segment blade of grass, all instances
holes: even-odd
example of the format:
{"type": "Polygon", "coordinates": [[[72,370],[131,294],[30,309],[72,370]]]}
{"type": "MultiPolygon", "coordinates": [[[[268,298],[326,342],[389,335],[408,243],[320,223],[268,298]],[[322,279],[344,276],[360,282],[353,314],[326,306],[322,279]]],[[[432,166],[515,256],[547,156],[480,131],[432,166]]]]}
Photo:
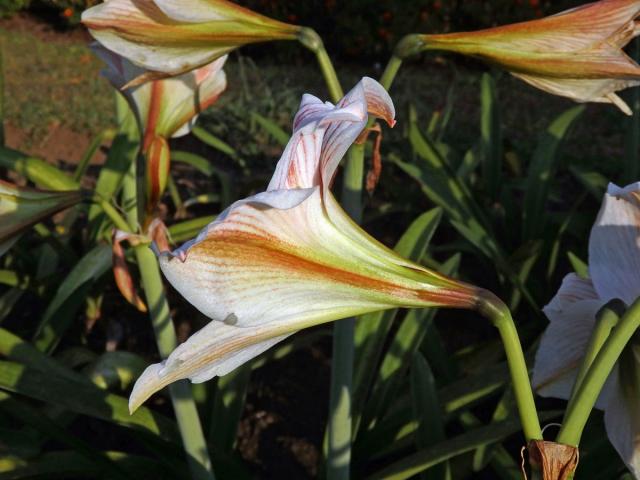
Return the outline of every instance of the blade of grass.
{"type": "MultiPolygon", "coordinates": [[[[170,384],[169,390],[192,476],[196,480],[214,480],[211,462],[195,402],[188,381],[184,380],[170,384]]],[[[149,247],[145,245],[141,245],[134,248],[135,253],[139,268],[159,352],[162,358],[166,358],[177,346],[176,334],[166,298],[156,257],[149,247]]]]}
{"type": "Polygon", "coordinates": [[[211,426],[209,432],[209,442],[226,453],[231,452],[234,446],[237,434],[239,424],[243,411],[248,387],[252,370],[252,365],[248,364],[243,366],[224,376],[219,378],[214,399],[211,426]]]}
{"type": "MultiPolygon", "coordinates": [[[[420,353],[415,353],[411,363],[411,388],[413,412],[418,424],[415,438],[418,449],[425,449],[446,440],[440,405],[437,395],[435,380],[427,362],[420,353]]],[[[447,479],[451,477],[450,467],[445,461],[429,469],[421,475],[422,480],[436,480],[447,479]]]]}
{"type": "Polygon", "coordinates": [[[546,205],[552,180],[554,179],[560,158],[560,154],[563,143],[569,134],[571,129],[584,110],[584,106],[576,106],[565,111],[554,119],[540,138],[528,169],[524,198],[523,217],[523,228],[522,239],[533,239],[542,238],[546,223],[546,205]]]}
{"type": "Polygon", "coordinates": [[[483,73],[481,80],[481,123],[481,140],[483,184],[491,200],[495,201],[499,198],[501,185],[502,157],[503,159],[501,126],[499,108],[495,83],[493,77],[488,73],[483,73]]]}
{"type": "MultiPolygon", "coordinates": [[[[413,309],[409,310],[392,339],[377,373],[371,394],[367,402],[363,426],[370,428],[387,412],[398,391],[401,382],[412,360],[430,329],[433,329],[433,321],[438,309],[413,309]]],[[[458,265],[455,257],[452,261],[444,264],[441,273],[450,276],[454,274],[454,268],[458,265]]],[[[370,365],[370,369],[375,370],[370,365]]]]}
{"type": "Polygon", "coordinates": [[[42,317],[34,337],[34,343],[39,350],[49,352],[57,345],[63,333],[69,326],[73,315],[56,315],[60,309],[78,290],[89,282],[95,281],[111,267],[111,260],[112,254],[110,246],[102,244],[95,247],[84,255],[82,259],[78,262],[60,285],[42,317]]]}
{"type": "MultiPolygon", "coordinates": [[[[393,320],[398,310],[393,309],[387,311],[368,314],[358,318],[355,331],[356,359],[354,370],[353,414],[357,425],[361,416],[366,397],[372,387],[376,372],[374,366],[378,364],[382,353],[382,349],[393,320]]],[[[414,261],[419,261],[424,254],[442,216],[441,208],[435,208],[424,213],[414,220],[402,236],[394,248],[397,253],[414,261]]]]}

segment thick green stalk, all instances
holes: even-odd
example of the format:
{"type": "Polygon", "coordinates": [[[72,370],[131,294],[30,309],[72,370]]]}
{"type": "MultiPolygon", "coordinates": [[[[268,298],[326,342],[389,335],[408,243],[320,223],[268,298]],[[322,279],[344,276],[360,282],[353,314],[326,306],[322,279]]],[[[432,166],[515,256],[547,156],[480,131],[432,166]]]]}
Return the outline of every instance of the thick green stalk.
{"type": "MultiPolygon", "coordinates": [[[[178,425],[182,438],[193,480],[214,480],[214,477],[206,443],[189,383],[185,379],[171,385],[169,389],[178,425]]],[[[159,352],[162,358],[166,358],[177,346],[176,334],[165,295],[160,272],[156,257],[148,246],[141,245],[134,248],[155,334],[159,352]]]]}
{"type": "Polygon", "coordinates": [[[576,395],[583,381],[598,353],[623,314],[626,309],[626,305],[620,300],[614,299],[602,307],[596,314],[596,324],[586,349],[584,358],[579,368],[572,390],[567,408],[567,412],[571,409],[576,395]]]}
{"type": "Polygon", "coordinates": [[[343,91],[332,63],[327,53],[322,40],[318,34],[312,29],[303,26],[300,32],[298,38],[302,44],[316,55],[317,61],[325,80],[332,102],[338,102],[344,95],[343,91]]]}
{"type": "Polygon", "coordinates": [[[606,381],[623,350],[635,332],[640,326],[640,299],[638,299],[630,307],[611,333],[598,353],[567,410],[563,424],[557,438],[557,442],[575,446],[579,444],[581,436],[589,416],[606,381]]]}
{"type": "MultiPolygon", "coordinates": [[[[334,323],[332,370],[328,433],[326,475],[329,480],[348,480],[350,476],[351,444],[353,427],[351,407],[353,388],[353,370],[355,350],[354,336],[355,326],[355,319],[349,318],[334,323]]],[[[343,177],[342,204],[345,210],[358,224],[362,221],[362,192],[364,173],[364,163],[365,143],[353,145],[349,151],[343,177]]],[[[386,90],[390,87],[403,61],[394,54],[381,77],[381,83],[386,90]]],[[[321,54],[318,58],[326,78],[336,78],[334,70],[325,54],[329,67],[322,67],[321,54]]],[[[340,99],[342,90],[333,88],[335,94],[341,93],[334,101],[340,99]]],[[[374,119],[369,119],[366,129],[372,126],[374,119]]],[[[327,83],[331,92],[329,79],[327,83]]]]}
{"type": "Polygon", "coordinates": [[[527,368],[517,330],[509,310],[504,303],[487,290],[480,300],[478,311],[490,320],[499,331],[505,352],[523,430],[527,442],[542,439],[542,435],[527,368]]]}

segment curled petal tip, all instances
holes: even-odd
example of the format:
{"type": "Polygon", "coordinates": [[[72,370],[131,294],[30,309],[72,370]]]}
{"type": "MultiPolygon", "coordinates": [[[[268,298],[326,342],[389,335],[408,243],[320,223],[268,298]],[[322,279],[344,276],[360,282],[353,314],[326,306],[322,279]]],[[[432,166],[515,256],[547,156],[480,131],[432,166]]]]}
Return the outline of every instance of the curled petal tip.
{"type": "Polygon", "coordinates": [[[164,366],[162,362],[157,364],[153,364],[146,368],[135,384],[129,399],[129,412],[131,415],[153,394],[171,382],[166,381],[161,377],[160,373],[164,366]]]}

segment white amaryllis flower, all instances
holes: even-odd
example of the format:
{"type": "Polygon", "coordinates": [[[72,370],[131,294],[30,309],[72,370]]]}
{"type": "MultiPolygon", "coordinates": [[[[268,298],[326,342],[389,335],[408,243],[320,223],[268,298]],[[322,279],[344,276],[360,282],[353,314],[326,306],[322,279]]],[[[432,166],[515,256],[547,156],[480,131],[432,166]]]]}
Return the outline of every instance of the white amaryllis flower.
{"type": "Polygon", "coordinates": [[[423,49],[445,50],[475,56],[506,69],[515,76],[540,89],[556,95],[564,96],[579,102],[592,102],[613,103],[625,113],[631,115],[630,107],[614,92],[630,87],[640,85],[640,66],[622,50],[640,31],[637,20],[640,10],[640,0],[600,0],[545,18],[471,32],[430,35],[422,35],[423,49]]]}
{"type": "Polygon", "coordinates": [[[106,47],[147,70],[173,76],[207,64],[238,47],[251,43],[274,40],[295,39],[301,28],[268,18],[226,0],[109,0],[83,11],[82,22],[94,37],[106,47]]]}
{"type": "Polygon", "coordinates": [[[145,180],[147,199],[146,205],[149,211],[153,210],[159,201],[165,189],[168,179],[170,164],[169,138],[182,136],[190,132],[200,112],[212,105],[226,88],[227,82],[223,67],[227,58],[227,54],[207,65],[177,76],[150,81],[140,85],[124,88],[134,79],[139,77],[145,71],[123,57],[105,48],[100,43],[95,43],[91,46],[95,54],[108,65],[102,72],[112,85],[123,94],[137,118],[142,137],[142,152],[146,157],[145,180]]]}
{"type": "Polygon", "coordinates": [[[178,137],[189,133],[200,112],[212,105],[226,88],[227,82],[223,67],[228,57],[225,55],[205,66],[178,76],[149,82],[122,90],[122,88],[145,71],[125,58],[105,48],[96,42],[91,46],[95,54],[106,63],[107,67],[102,73],[114,87],[124,95],[137,118],[144,137],[145,151],[153,137],[160,136],[165,138],[178,137]]]}
{"type": "Polygon", "coordinates": [[[166,361],[150,366],[137,381],[130,398],[130,407],[133,411],[154,392],[174,381],[185,378],[198,383],[229,372],[300,329],[350,316],[388,308],[442,306],[473,308],[477,305],[479,289],[448,278],[402,258],[369,236],[348,217],[328,189],[342,157],[366,126],[369,112],[394,124],[394,107],[386,91],[375,80],[364,78],[336,106],[305,94],[293,124],[294,133],[282,156],[266,191],[235,203],[195,238],[174,252],[160,254],[160,265],[166,277],[181,294],[212,321],[175,350],[166,361]]]}
{"type": "MultiPolygon", "coordinates": [[[[620,299],[629,305],[640,295],[640,182],[623,188],[610,184],[589,240],[589,269],[590,279],[581,278],[574,274],[566,275],[556,297],[543,309],[550,322],[542,338],[536,357],[533,375],[533,384],[539,394],[544,396],[568,399],[581,361],[594,328],[596,314],[601,307],[612,299],[620,299]]],[[[609,439],[636,478],[640,478],[640,383],[637,376],[640,368],[640,357],[631,362],[618,363],[608,379],[595,407],[605,411],[605,425],[609,439]]],[[[627,348],[633,358],[635,349],[632,340],[627,348]]]]}

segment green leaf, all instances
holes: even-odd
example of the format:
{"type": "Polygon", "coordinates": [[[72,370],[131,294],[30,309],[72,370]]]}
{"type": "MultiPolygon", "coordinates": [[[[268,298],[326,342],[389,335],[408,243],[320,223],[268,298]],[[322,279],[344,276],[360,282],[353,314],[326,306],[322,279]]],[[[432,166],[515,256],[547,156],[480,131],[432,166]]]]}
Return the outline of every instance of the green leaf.
{"type": "MultiPolygon", "coordinates": [[[[112,251],[110,246],[105,244],[99,244],[90,251],[78,262],[60,285],[54,297],[43,315],[34,338],[34,343],[40,351],[51,351],[57,344],[72,319],[72,315],[56,315],[64,304],[71,299],[78,290],[86,284],[97,279],[111,268],[112,251]]],[[[84,295],[80,295],[80,301],[84,301],[84,295]]]]}
{"type": "Polygon", "coordinates": [[[387,480],[403,480],[450,459],[484,445],[500,441],[506,437],[520,431],[520,424],[518,420],[510,420],[493,424],[470,431],[421,450],[397,461],[369,477],[372,480],[382,479],[387,480]]]}
{"type": "Polygon", "coordinates": [[[247,364],[218,379],[216,393],[214,399],[211,426],[209,436],[209,442],[225,452],[231,452],[235,444],[239,424],[244,408],[246,396],[252,370],[252,364],[247,364]]]}
{"type": "Polygon", "coordinates": [[[176,441],[179,437],[174,423],[158,414],[153,412],[145,407],[141,407],[131,416],[128,410],[128,400],[123,397],[109,393],[91,384],[73,380],[13,362],[5,361],[0,361],[0,389],[22,395],[64,408],[70,411],[100,419],[127,427],[153,433],[165,439],[176,441]]]}
{"type": "Polygon", "coordinates": [[[124,351],[115,351],[113,352],[106,352],[101,355],[87,367],[87,373],[92,382],[99,387],[104,389],[117,388],[122,391],[128,390],[148,365],[148,362],[137,355],[124,351]]]}
{"type": "Polygon", "coordinates": [[[177,162],[184,163],[193,167],[205,175],[210,177],[215,175],[220,182],[221,188],[221,193],[223,206],[227,206],[231,204],[233,199],[232,194],[232,187],[233,187],[230,175],[226,172],[216,167],[209,161],[203,157],[189,152],[173,150],[171,152],[171,158],[173,162],[177,162]]]}
{"type": "Polygon", "coordinates": [[[490,198],[494,201],[498,199],[501,186],[502,160],[503,158],[502,139],[499,107],[496,90],[495,81],[489,73],[483,73],[481,81],[481,150],[483,182],[490,198]]]}
{"type": "Polygon", "coordinates": [[[567,110],[554,119],[547,129],[541,136],[528,169],[524,200],[523,219],[523,239],[534,239],[541,238],[546,225],[546,205],[552,180],[554,179],[560,157],[561,148],[573,125],[584,110],[584,106],[577,106],[567,110]]]}
{"type": "Polygon", "coordinates": [[[193,126],[192,132],[197,138],[211,147],[233,158],[237,157],[236,151],[228,144],[211,133],[202,128],[198,126],[193,126]]]}
{"type": "MultiPolygon", "coordinates": [[[[358,317],[355,329],[355,351],[353,407],[354,418],[358,419],[364,406],[365,399],[371,387],[375,372],[373,366],[378,364],[387,333],[391,327],[391,323],[397,312],[397,308],[380,312],[376,312],[358,317]]],[[[439,223],[442,215],[441,209],[437,208],[426,212],[416,218],[402,236],[395,247],[395,251],[401,255],[414,261],[418,261],[422,258],[439,223]]]]}
{"type": "Polygon", "coordinates": [[[76,182],[80,181],[89,166],[91,161],[101,145],[106,141],[114,138],[116,132],[112,129],[106,129],[97,134],[85,151],[82,158],[78,164],[74,173],[73,178],[76,182]]]}
{"type": "Polygon", "coordinates": [[[585,188],[597,202],[601,202],[604,194],[606,192],[609,181],[599,172],[592,170],[588,170],[578,165],[570,165],[569,170],[573,175],[585,188]]]}
{"type": "Polygon", "coordinates": [[[589,278],[589,274],[588,267],[587,263],[580,259],[577,255],[570,251],[567,254],[568,259],[572,266],[574,271],[579,277],[584,278],[589,278]]]}
{"type": "MultiPolygon", "coordinates": [[[[365,426],[374,425],[387,411],[396,395],[401,381],[411,363],[413,357],[418,350],[429,330],[433,328],[433,320],[438,310],[434,308],[427,308],[423,309],[412,309],[408,311],[392,339],[377,373],[370,397],[367,401],[365,426]]],[[[453,275],[457,262],[446,263],[440,273],[447,275],[453,275]]]]}
{"type": "Polygon", "coordinates": [[[168,228],[171,240],[177,243],[185,241],[195,237],[200,231],[210,223],[215,220],[216,216],[205,216],[203,217],[199,217],[183,221],[172,225],[168,228]]]}
{"type": "Polygon", "coordinates": [[[66,191],[53,191],[39,190],[22,187],[0,180],[0,243],[4,243],[24,232],[37,223],[63,210],[79,203],[82,198],[80,191],[76,190],[66,191]]]}
{"type": "Polygon", "coordinates": [[[278,124],[267,118],[261,115],[256,112],[251,112],[251,118],[255,121],[268,133],[272,136],[274,140],[280,144],[281,146],[285,146],[289,141],[290,135],[281,128],[278,124]]]}
{"type": "MultiPolygon", "coordinates": [[[[100,171],[95,188],[97,196],[110,202],[115,198],[121,187],[124,179],[132,164],[136,161],[139,148],[139,134],[135,117],[131,111],[127,109],[122,123],[111,145],[105,162],[100,171]]],[[[99,204],[92,204],[89,210],[88,217],[90,224],[91,238],[97,238],[107,225],[107,218],[99,204]]]]}
{"type": "MultiPolygon", "coordinates": [[[[424,449],[437,444],[445,439],[445,433],[440,404],[438,400],[436,386],[432,371],[424,358],[420,353],[415,353],[411,365],[411,387],[413,412],[418,424],[415,438],[418,449],[424,449]]],[[[450,477],[449,466],[444,463],[433,467],[422,476],[422,480],[438,480],[450,477]]]]}
{"type": "MultiPolygon", "coordinates": [[[[111,478],[100,463],[90,460],[78,453],[71,451],[59,451],[57,452],[50,452],[28,462],[14,457],[0,457],[0,480],[16,480],[40,478],[89,479],[104,479],[111,478]]],[[[113,451],[103,452],[104,457],[129,475],[124,478],[155,479],[161,480],[184,479],[189,479],[186,468],[182,470],[178,468],[167,469],[166,465],[150,458],[113,451]]]]}

